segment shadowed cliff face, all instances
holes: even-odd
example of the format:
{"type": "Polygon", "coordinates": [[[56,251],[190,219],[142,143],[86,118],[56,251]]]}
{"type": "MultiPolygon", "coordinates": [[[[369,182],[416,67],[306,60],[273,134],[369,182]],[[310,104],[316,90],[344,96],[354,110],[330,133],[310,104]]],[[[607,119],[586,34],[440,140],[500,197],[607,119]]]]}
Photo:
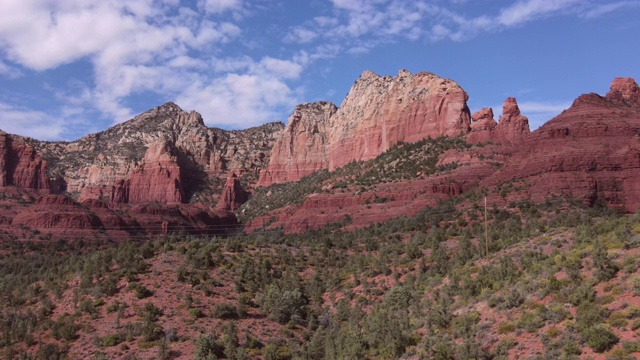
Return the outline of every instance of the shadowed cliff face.
{"type": "Polygon", "coordinates": [[[331,117],[336,113],[337,107],[329,102],[316,102],[298,105],[289,119],[282,135],[274,145],[268,167],[261,171],[258,185],[265,186],[275,183],[294,181],[320,170],[328,168],[329,162],[328,152],[330,147],[328,137],[330,133],[329,122],[331,117]]]}
{"type": "Polygon", "coordinates": [[[0,187],[9,186],[13,185],[18,187],[41,190],[49,190],[50,186],[47,174],[47,163],[35,152],[34,148],[28,145],[20,139],[15,139],[10,135],[0,131],[0,187]]]}

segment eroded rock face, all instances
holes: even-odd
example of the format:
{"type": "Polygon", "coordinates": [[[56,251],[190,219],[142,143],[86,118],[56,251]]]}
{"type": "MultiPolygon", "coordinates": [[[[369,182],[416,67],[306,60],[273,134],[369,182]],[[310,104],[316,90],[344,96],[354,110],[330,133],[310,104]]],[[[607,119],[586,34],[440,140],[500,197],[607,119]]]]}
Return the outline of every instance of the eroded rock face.
{"type": "Polygon", "coordinates": [[[498,124],[494,119],[493,109],[489,108],[483,108],[472,115],[471,131],[467,138],[467,142],[471,144],[477,144],[492,141],[494,136],[493,132],[498,124]]]}
{"type": "Polygon", "coordinates": [[[472,188],[486,189],[490,202],[506,207],[508,203],[528,199],[539,204],[549,198],[581,199],[586,206],[600,203],[625,212],[634,212],[640,210],[640,104],[636,97],[638,87],[634,80],[615,79],[607,96],[588,94],[579,96],[571,107],[535,131],[530,133],[527,118],[521,115],[515,99],[509,98],[505,102],[499,124],[493,118],[493,111],[486,107],[472,116],[471,132],[466,140],[471,143],[492,142],[483,146],[447,151],[439,157],[438,166],[457,164],[454,170],[443,174],[376,186],[372,194],[355,187],[333,190],[330,185],[325,185],[326,192],[309,194],[300,205],[292,205],[272,210],[253,219],[245,225],[246,232],[262,228],[283,228],[285,232],[299,232],[341,222],[347,214],[351,222],[345,229],[365,226],[384,220],[401,216],[410,216],[434,200],[457,196],[472,188]],[[518,184],[503,195],[495,191],[506,184],[518,184]],[[380,205],[371,202],[373,196],[383,196],[389,200],[380,205]]]}
{"type": "Polygon", "coordinates": [[[294,181],[320,170],[328,168],[329,163],[328,154],[328,140],[329,118],[337,112],[337,107],[329,102],[316,102],[298,105],[289,119],[282,135],[273,147],[269,164],[266,169],[261,171],[260,178],[258,185],[266,186],[275,183],[294,181]]]}
{"type": "Polygon", "coordinates": [[[249,194],[243,188],[236,174],[231,173],[228,178],[222,193],[219,201],[216,207],[216,210],[223,211],[229,211],[233,212],[237,209],[248,200],[249,194]]]}
{"type": "Polygon", "coordinates": [[[181,169],[177,162],[177,157],[172,152],[172,145],[160,142],[149,146],[142,163],[133,173],[129,181],[129,190],[128,203],[161,202],[159,203],[173,204],[183,202],[184,196],[184,191],[181,178],[181,169]]]}
{"type": "Polygon", "coordinates": [[[283,136],[274,147],[268,167],[261,174],[259,185],[265,186],[275,183],[297,180],[316,171],[327,168],[332,170],[355,160],[370,160],[400,142],[416,142],[427,137],[454,136],[468,133],[470,124],[470,116],[466,101],[469,97],[458,84],[430,73],[419,73],[414,75],[402,69],[396,77],[380,76],[366,70],[355,83],[338,110],[332,103],[322,102],[300,105],[290,117],[283,136]]]}
{"type": "Polygon", "coordinates": [[[0,131],[0,187],[13,185],[23,188],[42,190],[49,190],[49,179],[47,175],[47,165],[37,153],[33,147],[26,144],[18,137],[13,136],[0,131]]]}
{"type": "Polygon", "coordinates": [[[490,141],[493,143],[505,145],[514,145],[519,144],[530,135],[530,130],[527,117],[522,115],[515,98],[509,97],[504,101],[502,115],[497,123],[493,118],[493,112],[491,108],[484,108],[473,114],[472,118],[471,131],[466,141],[471,144],[476,144],[490,141]]]}
{"type": "Polygon", "coordinates": [[[353,86],[338,110],[330,119],[329,139],[329,171],[355,160],[369,160],[380,154],[399,142],[416,142],[427,137],[454,136],[468,133],[470,125],[470,114],[466,103],[468,96],[460,86],[451,80],[442,78],[430,73],[419,73],[414,75],[402,69],[396,77],[386,76],[382,77],[366,70],[353,86]]]}
{"type": "Polygon", "coordinates": [[[213,202],[209,193],[221,192],[227,174],[230,170],[242,176],[244,182],[255,185],[260,170],[266,166],[272,147],[284,126],[279,122],[239,131],[229,131],[206,127],[200,115],[195,112],[185,112],[173,103],[167,103],[137,116],[133,119],[102,132],[85,136],[73,142],[47,142],[0,133],[0,187],[12,185],[8,190],[19,193],[24,189],[35,189],[29,197],[38,198],[52,191],[77,199],[77,203],[64,205],[65,209],[45,212],[36,205],[26,207],[23,200],[0,215],[0,229],[26,236],[28,228],[73,237],[80,236],[99,237],[112,236],[118,239],[173,231],[190,233],[219,234],[238,224],[233,213],[216,214],[210,207],[213,202]],[[144,210],[152,203],[158,210],[158,214],[150,214],[144,210]],[[103,224],[99,227],[96,218],[103,224]]]}
{"type": "Polygon", "coordinates": [[[182,201],[190,201],[195,194],[209,183],[224,184],[228,172],[233,171],[251,184],[256,184],[260,169],[267,165],[273,145],[285,126],[281,123],[276,122],[244,130],[225,130],[206,127],[201,116],[196,112],[186,112],[173,103],[168,103],[143,113],[128,121],[117,125],[103,132],[88,135],[72,142],[43,142],[32,139],[24,139],[47,161],[49,177],[65,185],[58,191],[76,195],[83,194],[84,188],[92,188],[84,196],[94,197],[99,193],[95,188],[101,189],[107,198],[111,188],[121,180],[129,180],[140,167],[150,146],[158,143],[171,144],[173,155],[183,174],[181,181],[184,191],[182,201]]]}
{"type": "Polygon", "coordinates": [[[637,105],[640,104],[640,89],[638,85],[633,78],[627,78],[617,77],[612,81],[609,92],[606,96],[607,99],[626,102],[637,105]]]}
{"type": "Polygon", "coordinates": [[[35,204],[29,207],[15,216],[12,221],[12,226],[24,226],[38,230],[53,229],[98,229],[102,228],[102,224],[99,218],[78,204],[72,199],[64,195],[52,195],[38,199],[35,204]]]}
{"type": "Polygon", "coordinates": [[[495,136],[497,141],[502,143],[513,144],[519,143],[530,134],[530,131],[528,122],[528,118],[522,115],[518,106],[515,98],[510,97],[505,100],[503,107],[503,111],[495,130],[496,135],[495,136]]]}

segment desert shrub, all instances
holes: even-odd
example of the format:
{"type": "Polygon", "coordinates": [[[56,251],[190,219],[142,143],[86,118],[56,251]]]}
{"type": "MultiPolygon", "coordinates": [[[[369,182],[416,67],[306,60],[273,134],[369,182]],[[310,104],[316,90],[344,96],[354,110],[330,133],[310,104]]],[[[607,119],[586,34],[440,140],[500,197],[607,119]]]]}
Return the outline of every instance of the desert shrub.
{"type": "Polygon", "coordinates": [[[600,353],[604,352],[612,348],[614,345],[618,343],[619,339],[609,328],[601,324],[597,324],[583,331],[583,339],[595,352],[600,353]]]}
{"type": "Polygon", "coordinates": [[[95,307],[93,302],[89,299],[84,299],[80,304],[79,309],[81,312],[85,312],[92,315],[97,313],[97,311],[95,307]]]}
{"type": "Polygon", "coordinates": [[[411,301],[412,297],[411,292],[404,286],[399,286],[390,290],[384,297],[383,304],[388,308],[394,310],[407,309],[411,301]]]}
{"type": "Polygon", "coordinates": [[[218,343],[215,337],[210,334],[199,336],[195,343],[194,360],[215,360],[224,357],[224,347],[218,343]]]}
{"type": "Polygon", "coordinates": [[[153,295],[153,291],[150,290],[144,286],[138,283],[130,283],[129,288],[135,291],[135,294],[136,298],[141,299],[147,298],[153,295]]]}
{"type": "Polygon", "coordinates": [[[622,343],[622,347],[626,353],[629,353],[640,352],[640,342],[636,341],[637,342],[624,342],[622,343]]]}
{"type": "Polygon", "coordinates": [[[59,348],[58,344],[44,344],[37,349],[36,355],[36,359],[41,360],[59,360],[57,359],[63,360],[65,357],[65,351],[59,348]]]}
{"type": "Polygon", "coordinates": [[[635,276],[637,277],[632,278],[630,282],[633,293],[636,296],[640,296],[640,276],[635,276]]]}
{"type": "Polygon", "coordinates": [[[517,341],[513,338],[512,337],[508,337],[503,339],[502,339],[495,345],[494,350],[495,355],[500,356],[508,356],[508,352],[509,350],[517,345],[517,341]]]}
{"type": "Polygon", "coordinates": [[[517,321],[518,327],[524,329],[529,332],[534,332],[540,328],[544,325],[544,320],[539,316],[533,313],[526,312],[519,317],[517,321]]]}
{"type": "Polygon", "coordinates": [[[228,303],[220,303],[215,306],[213,310],[213,317],[220,319],[235,319],[239,317],[238,310],[236,306],[232,304],[228,303]]]}
{"type": "Polygon", "coordinates": [[[204,317],[204,312],[199,308],[189,308],[188,311],[189,315],[193,318],[196,319],[204,317]]]}
{"type": "Polygon", "coordinates": [[[625,318],[625,314],[621,312],[613,312],[609,317],[608,322],[610,326],[617,328],[622,328],[627,326],[628,322],[625,318]]]}
{"type": "Polygon", "coordinates": [[[577,307],[576,316],[576,321],[578,328],[578,330],[582,331],[594,325],[602,322],[607,319],[610,313],[608,309],[599,306],[595,304],[587,303],[583,303],[577,307]]]}
{"type": "Polygon", "coordinates": [[[451,325],[453,331],[455,335],[459,337],[470,338],[475,331],[475,325],[479,322],[480,318],[480,314],[475,311],[465,315],[461,315],[454,318],[451,325]]]}
{"type": "Polygon", "coordinates": [[[115,334],[111,334],[106,336],[100,340],[100,345],[103,347],[112,347],[117,345],[126,340],[126,335],[122,333],[117,333],[115,334]]]}
{"type": "Polygon", "coordinates": [[[277,285],[273,284],[268,286],[265,293],[261,298],[259,302],[262,309],[271,319],[283,324],[285,324],[292,320],[296,322],[300,322],[306,318],[306,307],[308,301],[301,291],[297,289],[289,290],[281,290],[277,285]]]}
{"type": "Polygon", "coordinates": [[[73,340],[77,338],[77,331],[79,330],[79,326],[76,325],[72,316],[64,315],[58,318],[58,320],[53,322],[52,327],[52,334],[55,339],[59,340],[63,339],[68,341],[73,340]]]}
{"type": "Polygon", "coordinates": [[[497,332],[500,334],[506,334],[515,331],[515,327],[513,323],[509,321],[506,321],[502,322],[498,325],[497,332]]]}
{"type": "Polygon", "coordinates": [[[263,355],[265,360],[288,360],[292,358],[291,352],[288,345],[272,341],[265,346],[263,350],[263,355]]]}
{"type": "Polygon", "coordinates": [[[596,294],[595,289],[591,286],[587,284],[576,286],[569,296],[569,302],[575,306],[577,306],[585,302],[589,303],[594,301],[596,294]]]}

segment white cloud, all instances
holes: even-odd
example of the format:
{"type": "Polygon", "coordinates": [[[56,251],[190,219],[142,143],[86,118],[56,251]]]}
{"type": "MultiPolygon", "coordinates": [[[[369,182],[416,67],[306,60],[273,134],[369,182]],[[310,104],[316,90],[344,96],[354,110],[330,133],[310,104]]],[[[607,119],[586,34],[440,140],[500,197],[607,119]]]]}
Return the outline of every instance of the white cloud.
{"type": "Polygon", "coordinates": [[[265,74],[229,74],[206,83],[196,82],[189,86],[175,101],[184,109],[196,109],[202,114],[205,121],[208,125],[225,125],[234,128],[242,128],[258,125],[268,121],[283,120],[277,118],[278,112],[274,110],[279,107],[292,108],[296,102],[295,96],[287,85],[281,79],[265,74]]]}
{"type": "Polygon", "coordinates": [[[277,59],[269,57],[265,57],[265,58],[261,60],[260,65],[266,72],[266,73],[270,73],[276,77],[287,79],[293,79],[298,78],[303,69],[301,65],[292,61],[286,60],[277,59]]]}
{"type": "Polygon", "coordinates": [[[378,44],[395,40],[401,37],[413,40],[425,38],[435,41],[449,40],[462,41],[475,37],[478,33],[501,31],[553,16],[570,15],[592,18],[611,12],[640,5],[639,1],[626,0],[602,5],[593,0],[523,0],[511,1],[494,11],[469,16],[462,12],[471,2],[467,0],[431,1],[418,0],[414,1],[396,0],[331,0],[336,17],[319,16],[314,21],[296,29],[299,34],[303,30],[322,36],[326,40],[338,42],[351,52],[360,53],[363,48],[358,42],[366,37],[372,44],[376,38],[378,44]]]}
{"type": "Polygon", "coordinates": [[[221,13],[227,11],[240,9],[243,3],[239,0],[200,0],[199,3],[199,7],[203,9],[208,13],[221,13]]]}
{"type": "Polygon", "coordinates": [[[302,44],[311,42],[319,36],[316,32],[311,30],[300,27],[295,27],[285,36],[284,41],[291,43],[298,43],[302,44]]]}
{"type": "Polygon", "coordinates": [[[524,101],[526,102],[519,103],[519,107],[523,113],[555,113],[556,115],[560,113],[571,106],[572,102],[568,101],[554,102],[546,102],[524,101]]]}
{"type": "MultiPolygon", "coordinates": [[[[0,45],[4,48],[0,54],[15,63],[34,70],[43,71],[86,58],[93,64],[94,82],[92,89],[82,94],[83,106],[96,108],[116,122],[127,120],[133,115],[131,110],[123,106],[123,99],[133,94],[149,91],[166,95],[177,94],[201,73],[208,71],[206,62],[193,57],[190,52],[215,51],[215,47],[240,37],[241,29],[231,22],[216,22],[209,20],[191,9],[185,8],[177,0],[107,0],[103,1],[81,0],[49,1],[39,0],[5,0],[0,3],[0,45]]],[[[241,0],[201,1],[199,5],[209,13],[218,13],[242,8],[241,0]]],[[[0,61],[0,74],[7,76],[19,74],[0,61]]]]}
{"type": "Polygon", "coordinates": [[[44,112],[31,110],[17,107],[8,104],[0,103],[0,129],[6,132],[46,140],[59,140],[61,136],[66,129],[65,121],[59,118],[54,117],[50,114],[44,112]]]}

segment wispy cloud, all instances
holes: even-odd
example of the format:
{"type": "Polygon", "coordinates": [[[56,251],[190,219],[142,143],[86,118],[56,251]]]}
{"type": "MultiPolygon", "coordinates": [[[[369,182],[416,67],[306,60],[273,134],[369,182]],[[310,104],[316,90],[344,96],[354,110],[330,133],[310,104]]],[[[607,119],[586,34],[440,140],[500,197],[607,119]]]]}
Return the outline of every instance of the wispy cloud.
{"type": "Polygon", "coordinates": [[[582,13],[582,16],[588,19],[596,18],[615,11],[640,7],[640,1],[634,0],[636,1],[620,1],[607,4],[601,4],[595,5],[586,11],[582,13]]]}
{"type": "Polygon", "coordinates": [[[6,132],[47,140],[59,140],[66,129],[67,125],[63,119],[54,117],[50,114],[44,112],[31,110],[30,109],[17,107],[9,104],[0,103],[0,118],[2,120],[0,129],[6,132]]]}
{"type": "Polygon", "coordinates": [[[22,71],[1,61],[0,62],[0,76],[4,76],[8,78],[13,79],[21,77],[24,73],[22,71]]]}
{"type": "Polygon", "coordinates": [[[317,17],[311,22],[293,27],[285,39],[302,43],[333,41],[340,42],[351,53],[362,53],[371,48],[362,46],[357,43],[365,39],[370,43],[383,43],[403,38],[414,40],[425,39],[432,41],[441,41],[446,39],[456,41],[465,41],[477,36],[481,33],[502,31],[554,16],[576,16],[588,19],[592,19],[614,11],[639,6],[640,1],[629,0],[606,4],[601,4],[593,0],[522,0],[514,1],[494,11],[468,16],[463,12],[470,2],[463,0],[452,0],[447,2],[391,0],[360,1],[346,0],[332,0],[335,16],[331,17],[323,16],[317,17]]]}

